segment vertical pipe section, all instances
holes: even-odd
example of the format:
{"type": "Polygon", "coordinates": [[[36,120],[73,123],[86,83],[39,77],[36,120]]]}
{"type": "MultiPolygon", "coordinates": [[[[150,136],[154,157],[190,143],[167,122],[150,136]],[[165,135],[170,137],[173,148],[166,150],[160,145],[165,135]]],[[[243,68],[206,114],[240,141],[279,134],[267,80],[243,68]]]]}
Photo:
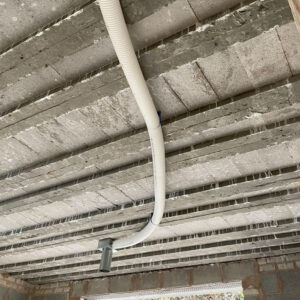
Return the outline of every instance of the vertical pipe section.
{"type": "Polygon", "coordinates": [[[165,183],[166,179],[165,170],[165,151],[162,130],[159,117],[143,75],[134,50],[123,15],[119,0],[97,0],[101,9],[102,14],[117,56],[139,108],[145,121],[148,131],[151,143],[153,163],[155,202],[154,212],[150,221],[141,231],[131,236],[113,241],[113,249],[117,249],[132,246],[141,242],[151,235],[151,234],[160,223],[163,215],[165,204],[165,183]]]}

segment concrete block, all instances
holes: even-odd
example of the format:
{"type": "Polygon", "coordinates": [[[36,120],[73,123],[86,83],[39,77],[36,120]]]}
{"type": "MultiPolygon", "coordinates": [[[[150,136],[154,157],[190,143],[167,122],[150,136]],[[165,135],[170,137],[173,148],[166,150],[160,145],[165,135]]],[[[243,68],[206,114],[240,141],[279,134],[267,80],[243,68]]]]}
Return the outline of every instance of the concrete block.
{"type": "Polygon", "coordinates": [[[300,33],[298,32],[294,22],[292,22],[277,28],[277,31],[288,62],[294,75],[298,74],[300,71],[300,33]]]}
{"type": "Polygon", "coordinates": [[[130,275],[128,276],[121,276],[111,277],[110,280],[110,291],[108,292],[115,293],[124,293],[132,291],[132,279],[130,275]]]}
{"type": "Polygon", "coordinates": [[[182,235],[191,234],[201,231],[205,232],[216,228],[211,228],[206,222],[202,220],[201,221],[197,220],[199,221],[187,222],[184,225],[184,226],[178,224],[167,227],[167,229],[174,234],[169,236],[178,236],[182,235]]]}
{"type": "Polygon", "coordinates": [[[288,86],[290,87],[290,91],[292,94],[292,101],[296,103],[299,103],[300,101],[300,82],[298,81],[294,82],[293,81],[292,85],[288,86]]]}
{"type": "Polygon", "coordinates": [[[109,97],[105,97],[95,102],[93,105],[84,108],[80,111],[84,114],[89,118],[89,123],[92,123],[94,127],[98,128],[99,127],[109,136],[115,136],[116,134],[120,135],[123,133],[130,131],[131,127],[126,122],[113,108],[111,105],[111,100],[109,97]]]}
{"type": "Polygon", "coordinates": [[[126,0],[122,0],[121,2],[123,10],[127,24],[130,24],[135,23],[143,19],[156,12],[157,10],[164,9],[164,6],[170,6],[175,2],[177,1],[173,0],[165,0],[145,1],[145,2],[137,0],[129,0],[131,1],[126,0]]]}
{"type": "Polygon", "coordinates": [[[67,132],[72,132],[72,134],[76,136],[79,141],[88,145],[101,141],[107,138],[107,136],[101,129],[95,130],[94,126],[88,126],[91,124],[86,120],[87,116],[82,114],[79,110],[74,110],[62,115],[54,119],[65,128],[67,132]]]}
{"type": "Polygon", "coordinates": [[[209,161],[204,164],[210,175],[217,181],[222,181],[227,179],[228,178],[234,178],[239,177],[242,175],[231,159],[229,158],[220,159],[213,161],[209,161]]]}
{"type": "MultiPolygon", "coordinates": [[[[183,28],[187,28],[196,23],[197,19],[192,10],[187,0],[164,0],[168,5],[156,10],[153,14],[137,22],[129,27],[130,35],[134,45],[136,49],[143,48],[147,46],[152,45],[162,39],[161,37],[167,37],[171,36],[176,33],[180,32],[183,28]],[[145,37],[145,32],[147,34],[145,37]]],[[[137,8],[142,2],[144,6],[148,5],[152,6],[153,5],[157,6],[157,1],[147,1],[143,2],[137,1],[129,1],[135,4],[131,9],[131,13],[136,12],[137,8]]]]}
{"type": "Polygon", "coordinates": [[[169,227],[165,226],[163,227],[159,227],[152,233],[150,238],[148,239],[155,240],[167,238],[173,237],[177,235],[173,233],[170,228],[171,226],[169,227]]]}
{"type": "Polygon", "coordinates": [[[112,187],[104,189],[100,190],[99,189],[99,194],[105,198],[107,200],[112,203],[116,205],[125,204],[123,203],[128,203],[132,202],[132,199],[130,198],[120,190],[116,188],[112,187]]]}
{"type": "Polygon", "coordinates": [[[79,194],[63,201],[70,206],[77,207],[80,203],[82,211],[87,210],[94,210],[93,207],[96,208],[104,208],[113,207],[113,204],[106,200],[106,199],[95,192],[84,192],[81,194],[79,194]]]}
{"type": "Polygon", "coordinates": [[[242,1],[240,0],[188,0],[199,21],[200,21],[215,15],[237,5],[242,1]]]}
{"type": "Polygon", "coordinates": [[[77,145],[78,148],[78,138],[59,123],[54,119],[54,120],[49,121],[48,123],[42,124],[39,126],[39,131],[46,137],[56,145],[60,147],[60,148],[68,151],[72,151],[77,145]]]}
{"type": "MultiPolygon", "coordinates": [[[[292,101],[291,100],[291,85],[284,85],[277,88],[260,92],[262,93],[257,93],[249,97],[247,97],[247,101],[252,113],[259,113],[263,114],[273,110],[278,109],[278,110],[290,105],[292,101]]],[[[254,115],[251,116],[254,117],[254,115]]]]}
{"type": "Polygon", "coordinates": [[[111,97],[111,104],[115,111],[118,111],[126,121],[129,124],[134,128],[140,128],[144,126],[145,124],[143,117],[141,113],[134,97],[132,93],[130,88],[127,88],[127,89],[120,91],[115,97],[111,97]]]}
{"type": "Polygon", "coordinates": [[[288,145],[288,152],[295,162],[298,163],[300,159],[300,155],[299,151],[300,141],[298,138],[297,140],[291,141],[288,145]]]}
{"type": "MultiPolygon", "coordinates": [[[[26,3],[21,10],[19,4],[15,3],[10,4],[1,8],[1,33],[4,32],[5,36],[9,38],[11,44],[20,40],[34,32],[39,30],[39,28],[56,20],[80,5],[84,4],[88,0],[80,0],[70,1],[72,0],[63,1],[59,0],[54,2],[44,2],[39,5],[32,5],[32,3],[26,3]],[[34,16],[34,23],[32,17],[32,16],[34,16]]],[[[2,46],[5,48],[5,45],[2,46]]]]}
{"type": "Polygon", "coordinates": [[[51,141],[47,139],[40,133],[39,129],[35,127],[32,127],[25,131],[22,131],[16,135],[16,138],[24,144],[28,145],[31,149],[37,153],[39,153],[41,156],[46,154],[49,156],[54,156],[57,152],[61,150],[61,148],[54,145],[51,141]]]}
{"type": "Polygon", "coordinates": [[[185,269],[176,269],[164,272],[163,273],[163,286],[164,288],[179,287],[185,287],[189,285],[189,275],[187,270],[185,269]]]}
{"type": "Polygon", "coordinates": [[[144,189],[138,184],[135,182],[131,182],[118,186],[118,189],[121,191],[131,199],[134,200],[138,200],[145,199],[151,197],[151,193],[144,189]]]}
{"type": "Polygon", "coordinates": [[[262,273],[264,274],[260,274],[262,284],[264,292],[267,294],[274,293],[278,292],[278,285],[277,274],[275,273],[262,273]]]}
{"type": "Polygon", "coordinates": [[[84,136],[85,142],[88,144],[92,144],[103,141],[103,140],[108,139],[108,135],[101,129],[101,125],[98,124],[89,119],[89,115],[84,113],[79,110],[74,110],[58,117],[57,120],[60,123],[68,130],[74,131],[75,130],[77,135],[84,136]]]}
{"type": "Polygon", "coordinates": [[[283,256],[276,257],[271,257],[267,258],[267,262],[270,263],[279,263],[288,262],[292,262],[300,260],[300,253],[294,253],[296,254],[292,254],[283,256]]]}
{"type": "Polygon", "coordinates": [[[219,52],[205,58],[201,58],[197,60],[203,72],[210,83],[214,88],[219,97],[223,99],[234,95],[239,94],[248,90],[253,89],[253,85],[249,79],[249,77],[242,64],[234,49],[234,47],[230,47],[229,49],[223,52],[219,52]]]}
{"type": "Polygon", "coordinates": [[[167,189],[171,191],[194,187],[199,185],[199,181],[203,184],[210,183],[208,182],[212,182],[215,180],[214,178],[208,170],[204,164],[204,166],[199,164],[196,165],[183,167],[179,170],[174,170],[174,172],[169,172],[167,179],[167,189]],[[181,178],[189,178],[189,182],[188,183],[184,183],[181,178]]]}
{"type": "Polygon", "coordinates": [[[279,39],[276,30],[273,29],[243,43],[238,43],[234,45],[234,47],[246,71],[254,86],[258,87],[290,77],[291,73],[279,39]],[[266,47],[268,47],[268,51],[266,51],[266,47]]]}
{"type": "Polygon", "coordinates": [[[289,144],[291,143],[283,143],[277,146],[271,146],[267,147],[264,149],[258,149],[257,152],[260,157],[260,159],[264,161],[264,165],[266,165],[268,169],[279,167],[283,167],[288,165],[292,165],[294,162],[292,157],[288,155],[282,157],[282,153],[289,153],[289,144]]]}
{"type": "Polygon", "coordinates": [[[87,73],[92,70],[94,70],[112,62],[116,59],[115,53],[111,42],[108,37],[102,39],[97,43],[83,49],[63,58],[55,63],[56,64],[51,65],[66,81],[70,81],[78,78],[78,75],[82,75],[87,73]],[[85,57],[87,59],[82,59],[85,57]]]}
{"type": "Polygon", "coordinates": [[[224,276],[224,282],[228,282],[236,280],[242,280],[249,276],[253,276],[254,274],[254,263],[245,261],[246,262],[236,262],[225,264],[222,265],[224,276]]]}
{"type": "Polygon", "coordinates": [[[294,269],[294,264],[292,262],[289,262],[285,263],[278,263],[277,265],[279,270],[285,270],[294,269]]]}
{"type": "MultiPolygon", "coordinates": [[[[88,294],[91,295],[100,295],[108,293],[108,278],[104,278],[100,279],[95,279],[90,281],[89,283],[88,290],[88,294]]],[[[79,294],[75,294],[78,295],[79,297],[79,294]]]]}
{"type": "Polygon", "coordinates": [[[266,265],[261,265],[259,268],[261,273],[262,272],[266,272],[275,271],[275,266],[272,264],[268,264],[266,265]]]}
{"type": "Polygon", "coordinates": [[[250,166],[252,170],[257,170],[266,170],[267,166],[263,159],[262,159],[257,151],[251,151],[251,152],[240,154],[238,153],[232,157],[232,159],[236,167],[242,174],[247,174],[249,171],[250,166]]]}
{"type": "Polygon", "coordinates": [[[185,106],[167,84],[163,77],[157,77],[147,81],[152,97],[157,109],[161,111],[161,116],[163,120],[167,119],[175,115],[187,112],[187,110],[185,106]]]}
{"type": "Polygon", "coordinates": [[[204,284],[213,283],[222,282],[222,280],[219,265],[209,265],[207,266],[201,266],[193,268],[193,284],[195,285],[199,284],[204,284]]]}
{"type": "Polygon", "coordinates": [[[286,271],[280,271],[279,274],[281,281],[282,279],[283,286],[283,290],[285,293],[289,293],[299,291],[300,293],[300,270],[290,270],[286,271]]]}
{"type": "Polygon", "coordinates": [[[157,271],[152,273],[142,273],[136,274],[136,290],[143,290],[152,289],[156,289],[160,287],[159,283],[159,279],[157,271]]]}
{"type": "Polygon", "coordinates": [[[50,67],[44,68],[35,73],[28,74],[24,77],[19,78],[19,81],[4,90],[2,95],[5,96],[1,109],[6,110],[11,109],[17,106],[30,98],[30,99],[38,97],[46,91],[50,89],[54,88],[58,86],[58,84],[62,84],[61,79],[59,75],[55,70],[50,67]]]}
{"type": "Polygon", "coordinates": [[[192,63],[181,66],[174,70],[172,70],[164,75],[166,79],[170,84],[172,88],[180,98],[181,100],[190,111],[194,109],[216,101],[217,100],[217,96],[214,92],[209,83],[206,79],[199,67],[196,63],[192,63]]]}
{"type": "Polygon", "coordinates": [[[24,165],[24,162],[30,163],[31,162],[35,159],[36,159],[36,153],[35,153],[29,148],[13,137],[3,140],[0,141],[0,147],[2,150],[2,155],[3,161],[0,162],[1,169],[9,171],[10,170],[17,169],[24,165]]]}

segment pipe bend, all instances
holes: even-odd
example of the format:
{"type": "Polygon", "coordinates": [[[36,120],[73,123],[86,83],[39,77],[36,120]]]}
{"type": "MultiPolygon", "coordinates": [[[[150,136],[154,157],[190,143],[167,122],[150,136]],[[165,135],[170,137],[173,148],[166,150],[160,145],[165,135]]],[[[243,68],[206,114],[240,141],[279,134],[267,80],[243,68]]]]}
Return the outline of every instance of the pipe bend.
{"type": "Polygon", "coordinates": [[[114,241],[112,247],[115,249],[129,247],[141,242],[151,235],[160,223],[163,215],[165,204],[165,184],[166,180],[165,169],[165,150],[162,130],[159,117],[143,75],[134,50],[124,18],[119,0],[97,0],[99,5],[113,45],[117,56],[122,67],[127,80],[130,87],[145,121],[149,134],[151,145],[153,161],[154,187],[155,201],[154,211],[151,220],[142,230],[131,236],[114,241]]]}

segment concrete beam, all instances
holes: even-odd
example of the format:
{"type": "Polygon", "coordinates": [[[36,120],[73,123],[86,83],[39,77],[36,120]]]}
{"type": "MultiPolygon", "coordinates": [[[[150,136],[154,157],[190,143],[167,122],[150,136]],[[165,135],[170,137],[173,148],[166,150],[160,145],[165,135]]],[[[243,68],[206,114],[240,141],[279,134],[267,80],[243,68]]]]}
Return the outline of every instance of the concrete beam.
{"type": "MultiPolygon", "coordinates": [[[[277,161],[272,161],[272,168],[280,168],[299,163],[299,158],[296,151],[292,156],[277,158],[277,153],[284,149],[290,148],[289,152],[293,150],[292,146],[298,143],[298,131],[297,119],[293,118],[288,121],[289,125],[277,124],[278,128],[274,128],[274,123],[270,128],[254,134],[249,130],[244,131],[245,135],[240,133],[232,135],[226,142],[223,137],[216,139],[208,146],[204,143],[200,143],[174,153],[177,156],[168,154],[167,161],[167,170],[168,174],[167,191],[172,192],[177,190],[189,188],[218,181],[224,178],[232,178],[249,174],[254,173],[262,172],[269,169],[268,164],[272,156],[277,161]],[[265,162],[258,165],[247,165],[247,168],[243,168],[245,157],[256,156],[257,153],[266,158],[265,162]],[[220,163],[226,163],[235,166],[222,175],[219,171],[220,163]],[[191,179],[188,184],[178,181],[179,176],[184,176],[191,179]],[[197,172],[197,177],[191,172],[197,172]],[[206,170],[203,174],[203,168],[206,170]]],[[[134,181],[141,182],[152,177],[152,165],[148,161],[140,161],[114,169],[98,173],[79,179],[72,180],[60,185],[32,192],[25,195],[1,201],[2,215],[14,212],[23,211],[37,205],[44,205],[50,202],[55,202],[60,201],[77,194],[82,188],[86,192],[100,192],[110,188],[124,185],[134,181]]]]}
{"type": "MultiPolygon", "coordinates": [[[[31,76],[36,77],[42,72],[47,72],[47,66],[51,66],[55,70],[61,75],[61,84],[63,84],[63,79],[68,81],[76,78],[75,73],[71,77],[67,69],[67,65],[74,67],[74,60],[78,51],[77,56],[86,54],[90,58],[85,60],[85,67],[79,71],[82,73],[92,71],[93,67],[91,59],[89,55],[93,55],[95,66],[99,66],[116,61],[116,57],[105,27],[98,5],[93,1],[88,1],[82,9],[62,20],[58,20],[53,26],[39,32],[24,43],[20,44],[12,49],[7,54],[2,55],[2,59],[4,68],[0,76],[1,80],[0,88],[4,88],[8,85],[15,84],[30,72],[31,76]],[[95,55],[98,50],[101,50],[101,55],[95,55]]],[[[168,36],[178,32],[196,23],[196,18],[190,8],[186,0],[167,0],[165,1],[157,1],[151,5],[141,1],[135,1],[130,4],[138,5],[133,12],[130,6],[125,6],[124,9],[125,14],[131,14],[132,22],[137,24],[130,26],[135,43],[136,49],[147,47],[168,36]],[[154,30],[159,28],[153,28],[153,32],[149,31],[146,32],[141,29],[150,24],[155,24],[159,16],[161,17],[161,27],[154,34],[154,30]],[[167,11],[170,13],[169,18],[165,15],[167,11]],[[171,20],[177,20],[176,23],[171,20]]],[[[7,107],[8,112],[11,109],[7,107]]]]}
{"type": "Polygon", "coordinates": [[[54,5],[52,1],[45,1],[42,3],[32,5],[25,3],[21,7],[18,1],[13,0],[5,3],[2,5],[1,14],[1,32],[0,30],[1,44],[0,55],[6,52],[27,40],[32,36],[33,36],[41,30],[51,26],[59,19],[66,18],[75,11],[79,10],[90,1],[86,0],[64,1],[56,1],[54,5]],[[34,23],[32,19],[32,18],[34,18],[34,23]]]}
{"type": "MultiPolygon", "coordinates": [[[[207,24],[194,26],[196,22],[210,15],[200,16],[201,2],[182,0],[171,1],[158,0],[139,7],[141,19],[135,19],[135,14],[125,16],[133,21],[130,29],[138,41],[143,36],[144,28],[152,28],[147,33],[147,40],[136,48],[143,48],[148,42],[151,47],[140,52],[140,61],[158,108],[162,111],[165,135],[167,139],[168,198],[167,209],[162,226],[151,238],[139,258],[132,249],[126,249],[115,257],[116,268],[122,273],[173,267],[255,257],[260,254],[273,255],[280,250],[288,252],[298,251],[299,218],[292,223],[280,223],[281,228],[271,228],[270,233],[252,235],[249,224],[257,223],[258,219],[272,222],[298,217],[299,207],[299,107],[299,60],[300,38],[296,33],[288,3],[277,0],[250,1],[238,8],[236,1],[207,2],[207,10],[214,14],[220,9],[234,6],[232,10],[207,20],[207,24]],[[249,237],[249,241],[240,236],[234,240],[224,231],[216,245],[209,237],[200,236],[209,230],[227,230],[235,226],[247,226],[242,232],[249,237]],[[156,18],[166,20],[166,26],[160,27],[168,39],[155,44],[161,37],[150,25],[156,18]],[[155,252],[154,242],[164,237],[168,238],[167,247],[155,252]],[[187,239],[184,247],[176,238],[192,232],[198,235],[196,239],[187,239]],[[182,29],[183,24],[189,28],[179,35],[170,37],[171,33],[182,29]],[[149,263],[149,255],[154,253],[155,265],[149,263]],[[167,22],[170,14],[174,17],[173,24],[167,22]],[[259,88],[259,93],[243,94],[259,88]],[[270,48],[269,52],[264,51],[266,42],[270,48]],[[192,260],[185,259],[187,252],[192,260]],[[276,229],[280,231],[273,239],[276,229]]],[[[94,251],[99,235],[116,237],[136,231],[146,223],[153,204],[152,169],[148,136],[120,68],[116,64],[110,42],[105,31],[89,33],[99,15],[92,2],[46,31],[37,34],[0,58],[6,68],[2,75],[2,111],[5,115],[0,120],[0,146],[3,150],[0,169],[6,170],[2,175],[0,207],[2,215],[0,229],[4,233],[0,239],[0,264],[25,263],[26,256],[36,260],[63,256],[74,260],[74,255],[94,251]],[[33,47],[20,67],[10,68],[9,54],[19,60],[17,49],[33,47]],[[34,44],[42,46],[51,40],[51,34],[57,47],[37,53],[34,44]],[[27,76],[28,64],[35,56],[36,68],[32,74],[27,76]],[[60,25],[65,29],[71,24],[67,39],[59,35],[60,25]],[[81,42],[69,33],[76,28],[83,34],[81,42]],[[52,58],[47,67],[43,65],[43,56],[52,58]],[[121,151],[125,140],[126,153],[132,154],[125,158],[121,151]],[[19,229],[8,240],[8,233],[15,228],[19,229]],[[94,35],[100,35],[101,39],[94,44],[94,35]],[[113,63],[114,67],[107,67],[106,59],[113,63]],[[60,58],[58,49],[62,49],[64,58],[60,58]],[[84,21],[91,17],[90,27],[84,21]],[[79,219],[72,223],[66,217],[79,219]],[[85,61],[83,57],[91,57],[91,61],[85,61]],[[133,221],[132,214],[138,215],[133,221]]],[[[90,259],[89,264],[74,261],[65,267],[61,265],[51,266],[41,272],[36,269],[26,273],[24,277],[53,281],[95,276],[97,260],[90,259]]],[[[101,31],[103,23],[95,26],[101,31]]]]}
{"type": "Polygon", "coordinates": [[[34,295],[43,297],[59,293],[70,293],[70,300],[78,300],[82,297],[88,297],[105,295],[117,293],[150,292],[154,290],[167,289],[173,289],[184,287],[206,284],[210,285],[236,281],[240,281],[244,290],[245,299],[253,300],[262,299],[262,297],[274,297],[286,299],[292,295],[292,299],[297,299],[299,293],[298,289],[292,288],[298,286],[299,268],[299,255],[288,254],[274,257],[258,259],[253,258],[243,261],[224,263],[218,263],[213,265],[192,267],[179,268],[171,270],[165,270],[135,274],[123,275],[105,278],[97,278],[72,282],[61,282],[54,284],[47,284],[38,286],[35,291],[34,295]]]}
{"type": "MultiPolygon", "coordinates": [[[[169,152],[182,146],[186,146],[236,132],[242,129],[250,128],[254,129],[259,125],[254,120],[261,122],[261,118],[250,118],[257,114],[261,114],[265,124],[275,121],[279,122],[290,116],[297,115],[296,110],[288,109],[292,103],[296,102],[299,94],[296,89],[298,82],[298,77],[290,84],[283,83],[277,87],[271,86],[256,93],[245,94],[232,99],[232,102],[225,101],[218,103],[218,107],[211,105],[202,108],[199,112],[185,118],[176,119],[163,125],[166,138],[166,151],[169,152]],[[280,115],[274,112],[280,109],[280,115]],[[236,124],[231,124],[234,118],[236,124]],[[204,119],[204,123],[199,121],[204,119]]],[[[15,196],[34,190],[57,184],[62,181],[66,181],[70,178],[92,175],[97,170],[103,170],[125,164],[133,160],[144,159],[150,157],[149,140],[146,132],[139,132],[121,138],[80,150],[22,169],[18,169],[13,172],[2,174],[0,185],[2,192],[2,200],[11,195],[15,196]],[[127,157],[121,156],[124,151],[131,153],[127,157]]],[[[22,141],[26,142],[25,135],[22,141]]]]}
{"type": "MultiPolygon", "coordinates": [[[[209,229],[214,230],[218,230],[232,226],[243,226],[255,223],[259,214],[267,222],[281,220],[287,218],[295,218],[299,209],[298,198],[296,195],[295,199],[288,199],[280,198],[276,203],[264,203],[258,206],[239,208],[226,213],[222,212],[209,214],[204,212],[198,214],[193,212],[184,216],[181,211],[177,216],[175,213],[165,217],[161,229],[164,235],[164,228],[171,231],[166,233],[168,237],[177,236],[176,232],[186,234],[195,234],[209,229]]],[[[81,244],[80,250],[84,249],[85,251],[96,250],[98,239],[107,237],[116,238],[132,233],[132,229],[136,230],[145,225],[146,220],[135,220],[114,225],[89,229],[62,235],[45,238],[35,239],[31,242],[25,242],[18,244],[11,244],[8,246],[1,247],[2,263],[11,260],[18,261],[20,256],[24,258],[24,252],[29,256],[33,256],[37,259],[44,256],[46,251],[47,258],[52,252],[63,251],[67,249],[72,249],[72,253],[76,252],[74,245],[81,244]],[[105,233],[105,229],[110,231],[105,233]]],[[[150,239],[163,238],[159,234],[161,230],[158,230],[150,239]]]]}
{"type": "MultiPolygon", "coordinates": [[[[188,256],[192,261],[194,256],[201,257],[202,255],[205,264],[214,263],[204,256],[222,256],[222,254],[227,253],[243,251],[249,251],[249,252],[266,247],[273,247],[280,246],[284,243],[286,245],[293,245],[293,243],[299,245],[299,236],[295,234],[293,238],[286,238],[287,234],[283,235],[283,239],[275,235],[276,240],[274,240],[274,236],[272,234],[268,240],[268,236],[262,236],[260,241],[260,237],[250,238],[243,240],[238,240],[224,243],[216,243],[193,246],[186,247],[187,251],[182,247],[170,250],[159,250],[147,255],[134,255],[129,258],[124,257],[121,261],[115,261],[112,265],[111,276],[117,275],[120,270],[128,268],[133,265],[141,265],[149,263],[149,256],[151,256],[152,265],[165,265],[166,269],[168,266],[168,262],[174,259],[184,261],[188,256]],[[213,246],[217,247],[212,249],[213,246]]],[[[66,265],[59,267],[56,269],[43,269],[39,271],[33,271],[16,273],[12,273],[12,275],[23,280],[34,280],[40,278],[54,276],[59,276],[66,277],[78,272],[88,272],[92,271],[96,272],[99,269],[100,253],[97,259],[88,263],[80,263],[72,265],[66,265]]],[[[108,274],[99,274],[99,277],[104,277],[108,274]]],[[[189,265],[188,261],[185,265],[189,265]]]]}
{"type": "MultiPolygon", "coordinates": [[[[121,250],[114,254],[114,258],[124,256],[133,255],[138,252],[141,254],[159,250],[177,249],[176,248],[215,242],[216,243],[263,236],[268,235],[292,232],[299,230],[299,224],[296,219],[286,219],[284,220],[261,223],[210,231],[194,234],[185,235],[152,241],[144,242],[131,248],[121,250]]],[[[13,273],[16,272],[28,272],[50,268],[55,268],[59,269],[60,266],[82,263],[98,260],[100,253],[98,249],[93,251],[90,251],[63,256],[50,257],[39,260],[34,260],[18,263],[7,264],[0,266],[1,272],[13,273]]]]}
{"type": "MultiPolygon", "coordinates": [[[[276,4],[269,0],[267,4],[265,1],[263,8],[256,2],[246,8],[245,14],[250,14],[256,18],[255,22],[259,22],[255,25],[256,30],[251,30],[253,24],[245,18],[246,23],[242,26],[248,34],[244,36],[240,34],[241,29],[236,14],[232,13],[225,18],[218,21],[212,27],[202,28],[201,26],[192,34],[186,35],[174,43],[172,40],[166,43],[164,48],[155,48],[141,55],[140,60],[143,70],[147,78],[151,78],[187,63],[200,57],[206,57],[218,51],[223,51],[229,46],[237,42],[243,42],[254,37],[278,24],[278,22],[274,23],[274,19],[271,15],[275,13],[274,8],[278,5],[276,14],[283,14],[281,26],[291,21],[292,17],[287,14],[290,10],[287,3],[284,8],[282,1],[274,0],[276,4]],[[220,32],[227,32],[226,27],[230,33],[230,38],[225,36],[220,32]],[[178,54],[180,48],[184,48],[184,57],[178,54]],[[264,14],[264,23],[260,25],[261,19],[260,14],[264,14]],[[270,24],[266,21],[270,17],[270,24]],[[220,40],[213,45],[215,40],[220,40]],[[256,31],[261,29],[261,32],[256,31]]],[[[54,91],[49,93],[49,90],[45,90],[45,94],[40,97],[44,101],[38,101],[39,105],[34,104],[25,108],[20,109],[8,117],[2,118],[1,122],[6,123],[5,127],[17,122],[20,127],[20,120],[24,119],[22,126],[31,126],[24,120],[31,116],[30,122],[32,127],[32,122],[40,122],[41,119],[45,121],[55,113],[54,115],[61,114],[67,107],[70,111],[70,103],[66,104],[66,97],[71,91],[63,93],[54,91]],[[41,108],[44,112],[47,108],[47,113],[42,113],[41,108]]],[[[104,97],[107,90],[118,89],[118,92],[124,85],[123,81],[113,83],[108,89],[102,89],[101,96],[104,97]]],[[[89,99],[94,100],[94,97],[89,97],[83,101],[72,101],[72,104],[79,108],[80,103],[88,104],[89,99]]],[[[90,93],[92,82],[89,82],[88,90],[83,94],[90,93]]],[[[16,90],[13,86],[10,86],[11,91],[16,90]]],[[[74,98],[75,89],[71,88],[74,98]]],[[[30,101],[35,101],[31,94],[30,101]]],[[[77,75],[78,77],[78,69],[75,70],[77,75]]],[[[64,65],[61,61],[58,65],[64,65]]],[[[76,63],[78,68],[78,60],[77,58],[76,63]]],[[[98,49],[96,53],[101,53],[98,49]]],[[[12,99],[16,102],[16,97],[12,99]]],[[[84,75],[82,79],[86,79],[84,75]]],[[[80,88],[82,91],[83,85],[80,88]]],[[[97,85],[99,88],[99,81],[97,85]]]]}
{"type": "MultiPolygon", "coordinates": [[[[297,181],[299,186],[300,185],[295,176],[299,175],[299,171],[294,174],[282,174],[277,178],[262,178],[258,180],[242,182],[236,184],[236,180],[232,180],[231,184],[226,184],[223,182],[210,186],[202,187],[198,189],[186,190],[169,195],[167,200],[165,214],[165,227],[177,215],[182,216],[183,220],[194,218],[197,216],[204,220],[213,216],[225,217],[246,211],[256,206],[265,206],[279,202],[286,203],[297,197],[297,181]],[[292,188],[286,189],[287,185],[292,188]],[[284,183],[280,186],[283,179],[284,183]]],[[[122,208],[98,211],[75,216],[71,218],[59,219],[52,222],[42,223],[37,226],[32,226],[15,229],[1,233],[0,245],[3,246],[20,243],[25,246],[25,244],[37,239],[33,238],[37,236],[41,238],[52,238],[55,231],[55,235],[71,235],[79,238],[81,233],[86,235],[89,232],[98,235],[100,231],[103,234],[114,234],[115,230],[119,231],[119,225],[126,226],[127,230],[131,227],[130,223],[134,215],[139,217],[139,221],[135,225],[143,224],[153,210],[153,203],[154,199],[149,199],[122,208]]],[[[256,174],[253,178],[260,176],[256,174]]]]}
{"type": "MultiPolygon", "coordinates": [[[[299,244],[292,246],[291,245],[283,246],[274,246],[262,248],[230,252],[231,253],[224,253],[219,256],[215,256],[213,254],[211,259],[209,255],[202,261],[203,265],[211,264],[215,264],[233,261],[236,260],[243,260],[260,258],[265,254],[269,257],[279,255],[291,254],[299,252],[299,244]]],[[[154,267],[151,263],[134,266],[132,265],[127,268],[120,269],[118,273],[120,275],[125,274],[156,271],[181,267],[190,267],[194,266],[201,265],[201,260],[204,258],[199,256],[190,258],[187,263],[187,259],[183,259],[183,262],[179,259],[173,259],[167,264],[160,263],[155,266],[154,267]]],[[[74,273],[66,276],[55,275],[31,280],[32,283],[39,284],[54,282],[73,280],[79,280],[91,278],[95,278],[99,277],[99,272],[97,268],[93,270],[74,273]]]]}
{"type": "MultiPolygon", "coordinates": [[[[73,171],[73,167],[69,167],[68,169],[67,165],[64,169],[65,170],[61,170],[62,172],[60,173],[65,174],[67,170],[68,171],[69,168],[69,172],[71,174],[74,174],[71,172],[70,171],[73,171]]],[[[27,185],[30,181],[26,180],[28,181],[25,180],[26,187],[21,189],[22,192],[23,190],[24,189],[28,191],[30,191],[30,189],[31,188],[27,189],[27,185]]],[[[51,182],[50,181],[51,179],[51,177],[49,178],[50,180],[47,178],[46,182],[48,183],[48,181],[51,182]]],[[[79,159],[80,162],[81,160],[81,165],[83,164],[84,166],[82,159],[79,159]]],[[[13,183],[12,184],[12,185],[15,189],[16,185],[13,183]]],[[[18,194],[18,191],[15,190],[14,193],[18,194]]],[[[49,170],[46,168],[47,169],[45,170],[48,174],[49,170]]],[[[72,165],[74,165],[74,161],[73,160],[72,165]]],[[[34,174],[32,175],[36,177],[36,174],[34,174]]],[[[84,170],[85,172],[90,170],[84,170]]],[[[23,176],[20,176],[20,178],[23,178],[23,176]]],[[[44,183],[45,185],[45,182],[43,179],[44,183]]],[[[25,175],[26,177],[28,176],[26,175],[25,175]]],[[[289,99],[288,97],[287,99],[289,99]]],[[[55,177],[57,177],[56,175],[55,177]]],[[[26,143],[26,140],[25,141],[26,143]]]]}

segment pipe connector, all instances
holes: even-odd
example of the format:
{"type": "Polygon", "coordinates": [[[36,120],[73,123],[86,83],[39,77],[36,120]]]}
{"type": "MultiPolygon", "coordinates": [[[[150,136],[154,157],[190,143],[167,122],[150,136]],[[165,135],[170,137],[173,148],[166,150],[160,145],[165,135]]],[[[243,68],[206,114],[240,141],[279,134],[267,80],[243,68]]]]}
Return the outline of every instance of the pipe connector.
{"type": "Polygon", "coordinates": [[[111,268],[112,256],[112,251],[113,239],[109,238],[101,240],[100,240],[98,244],[98,249],[102,249],[102,254],[101,258],[99,271],[102,272],[110,272],[111,268]]]}

